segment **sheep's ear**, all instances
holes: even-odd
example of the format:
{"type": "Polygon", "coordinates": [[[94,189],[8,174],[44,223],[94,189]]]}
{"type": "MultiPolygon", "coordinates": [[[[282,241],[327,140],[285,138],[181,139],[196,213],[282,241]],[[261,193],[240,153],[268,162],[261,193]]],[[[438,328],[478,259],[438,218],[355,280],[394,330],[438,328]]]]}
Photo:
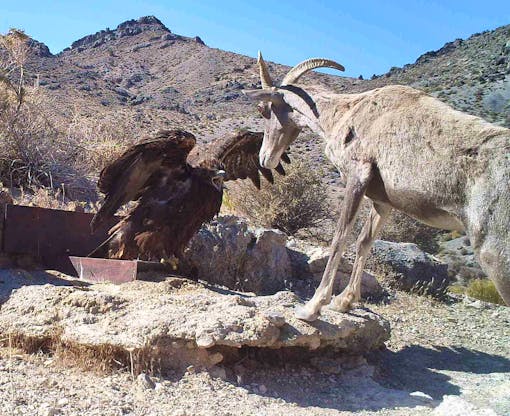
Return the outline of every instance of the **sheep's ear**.
{"type": "Polygon", "coordinates": [[[283,97],[281,93],[275,90],[261,89],[253,89],[251,90],[242,90],[243,93],[251,99],[258,102],[262,101],[263,102],[270,102],[281,101],[283,97]]]}

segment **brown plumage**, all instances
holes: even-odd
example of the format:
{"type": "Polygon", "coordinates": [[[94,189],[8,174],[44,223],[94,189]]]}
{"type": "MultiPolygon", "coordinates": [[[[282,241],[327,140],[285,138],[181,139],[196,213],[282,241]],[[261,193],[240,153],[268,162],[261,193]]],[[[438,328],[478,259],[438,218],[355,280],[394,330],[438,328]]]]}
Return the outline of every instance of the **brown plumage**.
{"type": "MultiPolygon", "coordinates": [[[[272,171],[261,167],[257,158],[263,138],[263,133],[246,132],[216,140],[206,145],[195,147],[196,141],[192,134],[181,130],[164,130],[134,146],[101,171],[98,188],[106,196],[103,204],[90,224],[93,232],[116,213],[118,208],[129,201],[136,201],[135,205],[123,219],[109,231],[108,258],[156,260],[182,257],[185,247],[204,222],[210,221],[219,211],[222,203],[223,181],[249,178],[260,189],[260,172],[271,184],[273,180],[272,171]]],[[[281,174],[285,173],[280,163],[275,170],[281,174]]],[[[282,160],[289,163],[288,155],[284,154],[282,160]]]]}

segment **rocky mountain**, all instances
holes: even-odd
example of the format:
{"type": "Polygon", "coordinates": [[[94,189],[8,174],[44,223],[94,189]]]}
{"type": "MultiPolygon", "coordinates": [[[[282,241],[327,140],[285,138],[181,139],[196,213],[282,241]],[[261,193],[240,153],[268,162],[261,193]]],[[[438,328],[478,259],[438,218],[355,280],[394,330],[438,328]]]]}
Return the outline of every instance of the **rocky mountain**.
{"type": "Polygon", "coordinates": [[[390,83],[407,84],[426,91],[449,103],[460,110],[480,116],[490,121],[505,125],[510,127],[510,24],[491,31],[475,34],[466,40],[458,39],[452,42],[447,43],[439,50],[425,53],[417,59],[415,63],[406,65],[402,68],[393,68],[386,74],[372,80],[371,87],[378,85],[390,83]]]}
{"type": "MultiPolygon", "coordinates": [[[[155,17],[145,17],[121,23],[115,30],[107,29],[78,40],[58,55],[48,55],[36,53],[31,61],[31,73],[39,76],[39,84],[50,92],[56,99],[56,107],[65,114],[70,110],[69,101],[80,111],[93,114],[124,110],[133,115],[142,124],[156,128],[160,126],[177,125],[193,129],[206,138],[219,134],[215,130],[223,126],[226,130],[243,125],[238,119],[255,114],[250,103],[242,96],[241,89],[256,86],[258,77],[254,59],[207,47],[199,37],[189,38],[174,34],[155,17]]],[[[38,52],[43,49],[38,42],[38,52]]]]}
{"type": "MultiPolygon", "coordinates": [[[[148,16],[122,23],[114,30],[106,29],[78,40],[58,55],[51,55],[45,45],[34,40],[35,52],[31,61],[32,75],[39,74],[40,85],[65,102],[62,111],[69,107],[69,99],[87,103],[90,109],[96,106],[108,109],[131,108],[136,113],[154,112],[152,118],[164,124],[175,122],[193,123],[197,127],[206,127],[204,136],[214,136],[215,130],[235,124],[239,118],[248,119],[254,115],[253,106],[241,95],[241,89],[258,86],[258,76],[254,58],[207,47],[200,37],[188,38],[173,33],[156,17],[148,16]]],[[[495,30],[473,35],[467,40],[458,39],[447,44],[438,51],[428,52],[418,58],[415,63],[392,69],[386,74],[364,80],[312,73],[302,82],[319,82],[339,91],[347,92],[364,90],[392,83],[408,84],[434,94],[458,108],[484,117],[496,122],[508,124],[510,92],[510,24],[495,30]]],[[[271,74],[282,76],[288,68],[270,62],[271,74]]]]}

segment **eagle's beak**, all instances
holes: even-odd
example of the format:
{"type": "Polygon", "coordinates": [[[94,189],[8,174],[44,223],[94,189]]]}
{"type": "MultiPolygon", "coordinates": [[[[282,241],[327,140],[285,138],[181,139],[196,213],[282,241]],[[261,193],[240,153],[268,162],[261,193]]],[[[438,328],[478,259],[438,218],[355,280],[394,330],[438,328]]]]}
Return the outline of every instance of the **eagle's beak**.
{"type": "Polygon", "coordinates": [[[212,182],[214,187],[219,191],[221,192],[223,187],[223,181],[226,174],[227,173],[223,170],[218,170],[217,174],[212,178],[212,182]]]}

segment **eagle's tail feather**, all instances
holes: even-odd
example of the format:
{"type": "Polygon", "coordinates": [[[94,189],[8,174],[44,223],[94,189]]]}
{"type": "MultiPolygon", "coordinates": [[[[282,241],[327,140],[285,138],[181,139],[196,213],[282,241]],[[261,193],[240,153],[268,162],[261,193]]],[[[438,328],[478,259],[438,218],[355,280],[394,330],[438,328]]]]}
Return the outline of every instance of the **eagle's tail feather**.
{"type": "Polygon", "coordinates": [[[90,224],[92,234],[109,218],[113,217],[120,205],[122,205],[123,195],[122,193],[115,195],[108,195],[101,207],[94,216],[90,224]]]}
{"type": "Polygon", "coordinates": [[[98,251],[112,240],[116,235],[118,231],[118,230],[115,232],[114,232],[104,241],[97,247],[91,252],[86,256],[89,257],[90,257],[98,251]]]}

